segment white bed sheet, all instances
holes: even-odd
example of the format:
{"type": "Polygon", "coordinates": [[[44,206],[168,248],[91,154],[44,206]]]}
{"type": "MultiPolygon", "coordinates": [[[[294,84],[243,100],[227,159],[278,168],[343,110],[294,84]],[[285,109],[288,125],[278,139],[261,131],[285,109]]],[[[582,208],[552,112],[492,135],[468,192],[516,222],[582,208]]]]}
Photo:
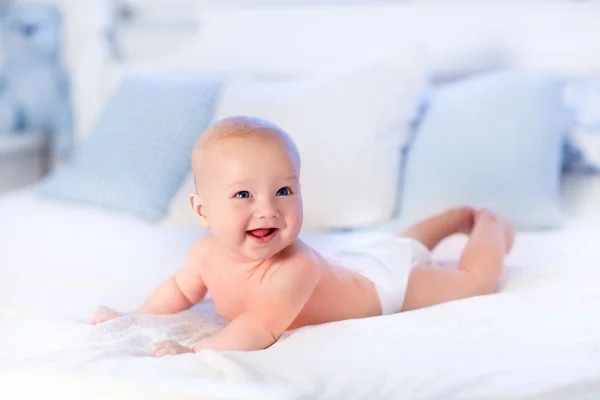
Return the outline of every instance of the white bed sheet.
{"type": "MultiPolygon", "coordinates": [[[[146,225],[129,217],[90,208],[41,201],[25,190],[0,198],[0,398],[83,398],[104,398],[127,394],[126,398],[305,399],[411,398],[415,399],[486,398],[517,399],[598,398],[600,394],[600,317],[600,267],[596,256],[600,234],[600,212],[586,211],[586,216],[571,221],[560,231],[519,234],[502,281],[500,294],[449,303],[419,311],[363,320],[347,321],[299,329],[263,352],[210,352],[158,359],[143,355],[148,343],[166,338],[188,341],[214,332],[224,324],[214,313],[210,300],[195,309],[173,316],[126,317],[94,327],[86,323],[97,304],[106,304],[125,311],[136,306],[158,282],[182,264],[186,249],[199,234],[146,225]]],[[[360,240],[366,233],[304,236],[307,241],[317,247],[352,240],[360,240]]],[[[435,254],[441,260],[457,256],[464,241],[460,236],[446,241],[435,254]]]]}

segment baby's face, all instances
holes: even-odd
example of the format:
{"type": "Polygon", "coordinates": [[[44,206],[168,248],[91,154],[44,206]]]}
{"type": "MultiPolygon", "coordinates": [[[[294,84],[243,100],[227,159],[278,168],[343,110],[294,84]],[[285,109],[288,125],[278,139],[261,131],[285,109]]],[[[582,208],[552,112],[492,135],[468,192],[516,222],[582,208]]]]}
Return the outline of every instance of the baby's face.
{"type": "Polygon", "coordinates": [[[211,170],[203,197],[206,221],[213,234],[228,250],[241,260],[250,262],[264,260],[274,255],[292,243],[300,232],[302,221],[302,202],[297,161],[292,158],[283,145],[273,140],[238,138],[221,140],[210,151],[211,170]]]}

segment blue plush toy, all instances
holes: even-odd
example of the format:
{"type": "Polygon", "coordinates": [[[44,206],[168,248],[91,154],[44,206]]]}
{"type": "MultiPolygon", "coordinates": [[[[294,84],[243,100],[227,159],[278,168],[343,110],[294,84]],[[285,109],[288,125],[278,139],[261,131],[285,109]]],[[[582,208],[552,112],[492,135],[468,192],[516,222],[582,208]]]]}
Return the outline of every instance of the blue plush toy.
{"type": "Polygon", "coordinates": [[[62,158],[66,157],[71,149],[73,139],[72,124],[72,116],[68,76],[61,66],[59,54],[61,17],[58,9],[50,5],[32,4],[9,5],[4,17],[1,31],[4,56],[4,64],[0,74],[0,135],[15,134],[22,132],[30,132],[43,133],[51,136],[55,155],[62,158]]]}

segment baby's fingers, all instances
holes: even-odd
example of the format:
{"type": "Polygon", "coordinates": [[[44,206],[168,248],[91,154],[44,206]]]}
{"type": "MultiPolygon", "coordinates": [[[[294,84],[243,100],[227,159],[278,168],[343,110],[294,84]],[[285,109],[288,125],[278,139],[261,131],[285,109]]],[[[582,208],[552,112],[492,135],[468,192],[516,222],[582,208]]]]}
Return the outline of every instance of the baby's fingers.
{"type": "Polygon", "coordinates": [[[168,355],[173,355],[177,354],[176,351],[175,347],[171,345],[168,343],[162,342],[158,342],[160,343],[156,343],[151,346],[150,354],[155,357],[162,357],[168,355]]]}
{"type": "Polygon", "coordinates": [[[162,341],[154,343],[150,346],[150,355],[156,357],[160,357],[168,355],[173,355],[192,352],[191,350],[175,342],[171,341],[162,341]]]}
{"type": "Polygon", "coordinates": [[[97,308],[95,312],[93,317],[92,324],[97,324],[105,322],[122,316],[122,314],[114,310],[107,307],[102,306],[97,308]]]}

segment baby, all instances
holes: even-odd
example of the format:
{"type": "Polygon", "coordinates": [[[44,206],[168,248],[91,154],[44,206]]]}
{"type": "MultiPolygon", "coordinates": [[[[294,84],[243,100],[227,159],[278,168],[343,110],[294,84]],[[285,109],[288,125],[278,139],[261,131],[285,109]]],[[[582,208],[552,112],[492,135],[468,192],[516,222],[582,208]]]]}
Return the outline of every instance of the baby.
{"type": "MultiPolygon", "coordinates": [[[[187,309],[199,302],[210,292],[218,314],[230,323],[218,333],[188,348],[169,340],[151,345],[150,353],[155,356],[195,352],[205,349],[250,351],[268,348],[286,331],[306,326],[348,319],[365,318],[411,310],[468,297],[489,294],[494,291],[506,256],[513,244],[513,232],[509,225],[491,212],[467,207],[451,209],[417,223],[395,237],[373,239],[362,247],[326,257],[298,239],[303,219],[302,196],[299,181],[301,166],[298,150],[292,140],[280,127],[259,119],[247,117],[231,117],[216,122],[199,137],[191,157],[197,193],[190,195],[190,205],[210,233],[197,241],[190,249],[185,266],[161,284],[135,313],[144,314],[170,314],[187,309]],[[431,258],[430,251],[445,238],[456,233],[468,234],[469,240],[455,269],[439,268],[431,258]]],[[[95,324],[119,317],[120,313],[100,306],[92,319],[95,324]]]]}

